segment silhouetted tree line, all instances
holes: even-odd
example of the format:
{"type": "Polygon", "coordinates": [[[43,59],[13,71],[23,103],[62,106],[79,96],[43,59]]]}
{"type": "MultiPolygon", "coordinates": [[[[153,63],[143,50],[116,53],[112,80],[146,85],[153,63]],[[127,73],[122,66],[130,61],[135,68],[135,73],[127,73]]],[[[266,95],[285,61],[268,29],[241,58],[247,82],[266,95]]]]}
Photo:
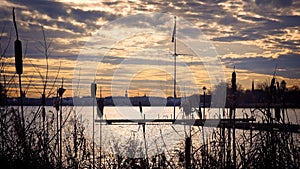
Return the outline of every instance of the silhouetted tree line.
{"type": "MultiPolygon", "coordinates": [[[[264,107],[265,107],[267,103],[270,99],[269,97],[270,91],[270,86],[271,85],[266,82],[262,82],[264,83],[258,83],[256,89],[250,90],[249,89],[245,90],[239,83],[236,91],[234,94],[236,98],[235,101],[235,106],[238,108],[264,107]]],[[[276,97],[276,100],[277,104],[281,104],[284,102],[286,108],[300,108],[300,90],[298,86],[294,85],[289,88],[285,88],[284,90],[280,89],[281,90],[275,89],[278,90],[274,93],[274,97],[276,97]]],[[[231,85],[228,83],[223,82],[214,87],[213,91],[212,89],[211,95],[206,96],[209,101],[212,94],[213,97],[218,97],[217,95],[213,95],[218,91],[221,86],[226,86],[226,102],[225,107],[229,107],[232,102],[232,98],[231,85]]]]}

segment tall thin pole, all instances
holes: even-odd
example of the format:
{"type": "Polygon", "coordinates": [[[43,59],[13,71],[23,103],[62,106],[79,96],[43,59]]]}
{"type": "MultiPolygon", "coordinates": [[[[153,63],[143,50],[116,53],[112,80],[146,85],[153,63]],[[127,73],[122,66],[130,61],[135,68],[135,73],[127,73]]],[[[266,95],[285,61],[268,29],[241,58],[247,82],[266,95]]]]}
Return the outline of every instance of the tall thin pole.
{"type": "Polygon", "coordinates": [[[205,104],[206,100],[205,99],[206,95],[205,90],[206,92],[206,88],[204,85],[203,89],[204,95],[203,101],[204,99],[203,104],[203,119],[207,118],[206,117],[205,112],[205,108],[206,102],[205,104]]]}
{"type": "Polygon", "coordinates": [[[63,83],[64,79],[62,79],[62,84],[60,88],[58,89],[57,93],[59,94],[60,98],[60,120],[59,118],[60,122],[59,121],[60,125],[59,123],[60,127],[60,133],[59,131],[60,136],[59,141],[60,139],[59,144],[60,142],[59,147],[59,168],[62,168],[62,108],[63,102],[62,104],[63,100],[63,94],[65,91],[65,89],[63,87],[63,83]]]}
{"type": "Polygon", "coordinates": [[[57,127],[57,133],[56,135],[57,139],[56,137],[57,145],[57,150],[59,162],[59,168],[61,168],[60,165],[60,148],[59,144],[60,145],[59,138],[59,134],[60,130],[59,127],[59,100],[58,89],[57,92],[57,96],[55,104],[56,112],[56,121],[57,119],[56,123],[57,127]]]}
{"type": "Polygon", "coordinates": [[[233,128],[232,134],[233,140],[232,144],[233,158],[233,168],[236,168],[236,141],[235,124],[236,108],[236,91],[237,87],[236,82],[236,77],[235,68],[234,66],[234,70],[232,74],[232,94],[233,100],[232,107],[231,112],[232,110],[233,128]]]}
{"type": "Polygon", "coordinates": [[[176,55],[177,57],[176,48],[176,16],[174,16],[174,26],[172,38],[172,42],[174,42],[174,99],[173,103],[174,109],[173,115],[174,121],[175,123],[176,116],[175,111],[176,113],[176,103],[175,105],[176,97],[176,55]]]}
{"type": "Polygon", "coordinates": [[[185,167],[186,169],[190,169],[191,167],[191,143],[192,139],[191,141],[191,136],[187,136],[185,142],[185,167]]]}
{"type": "Polygon", "coordinates": [[[101,169],[102,161],[102,156],[101,158],[102,154],[102,124],[101,120],[102,122],[102,117],[100,117],[100,146],[99,144],[100,148],[100,155],[99,160],[100,158],[99,167],[101,169]]]}
{"type": "MultiPolygon", "coordinates": [[[[100,134],[100,144],[99,142],[100,150],[100,155],[99,159],[100,159],[99,165],[99,169],[101,169],[102,165],[101,167],[102,163],[101,165],[102,161],[102,156],[101,158],[102,154],[102,124],[101,119],[102,121],[102,116],[98,117],[100,118],[100,132],[99,130],[100,134]]],[[[102,99],[102,88],[100,85],[100,99],[102,99]]],[[[98,104],[97,107],[98,108],[97,111],[99,109],[98,104]]],[[[103,112],[100,113],[103,115],[103,112]]]]}
{"type": "Polygon", "coordinates": [[[95,143],[94,139],[95,135],[94,137],[95,133],[94,132],[94,127],[95,123],[94,125],[95,117],[94,113],[95,115],[94,111],[95,99],[93,96],[92,100],[93,98],[93,118],[92,127],[93,125],[92,129],[93,127],[92,132],[93,130],[92,136],[92,140],[93,144],[92,142],[93,154],[93,169],[95,168],[95,148],[94,141],[95,143]]]}
{"type": "MultiPolygon", "coordinates": [[[[186,137],[185,140],[185,167],[186,169],[190,169],[191,167],[191,151],[192,139],[191,130],[191,126],[189,123],[188,128],[189,131],[187,132],[189,133],[185,132],[185,136],[186,137]]],[[[189,117],[192,115],[188,115],[184,117],[188,118],[186,119],[189,120],[189,117]]],[[[184,127],[186,126],[185,124],[184,127]]],[[[189,109],[188,111],[190,111],[189,109]]]]}
{"type": "Polygon", "coordinates": [[[205,112],[205,108],[206,104],[205,106],[206,102],[205,104],[206,100],[205,101],[206,94],[204,90],[204,98],[203,111],[203,116],[205,120],[206,118],[205,112]]]}
{"type": "MultiPolygon", "coordinates": [[[[204,126],[203,124],[202,129],[202,136],[204,149],[203,153],[204,151],[202,158],[202,168],[205,168],[206,167],[207,155],[207,150],[206,146],[207,146],[205,141],[204,126]]],[[[203,102],[203,119],[206,119],[205,114],[205,94],[206,88],[205,86],[202,88],[204,93],[203,97],[204,95],[203,99],[204,97],[203,102]]]]}
{"type": "Polygon", "coordinates": [[[236,168],[236,134],[235,131],[236,133],[235,126],[235,120],[236,110],[234,106],[233,111],[233,167],[236,168]]]}
{"type": "MultiPolygon", "coordinates": [[[[101,122],[104,112],[104,99],[102,97],[102,88],[100,85],[100,98],[95,100],[97,100],[97,113],[100,119],[100,144],[99,142],[100,148],[100,153],[99,164],[99,168],[101,169],[102,165],[102,122],[101,122]]],[[[96,91],[95,94],[96,96],[96,91]]]]}
{"type": "Polygon", "coordinates": [[[60,163],[59,161],[60,165],[60,168],[62,168],[62,102],[63,100],[61,95],[60,100],[60,144],[59,151],[60,157],[59,155],[60,159],[60,163]]]}
{"type": "Polygon", "coordinates": [[[95,116],[94,109],[96,96],[96,92],[97,88],[96,90],[97,87],[95,82],[94,81],[91,85],[91,94],[93,105],[93,115],[92,130],[92,141],[93,161],[92,160],[93,164],[93,169],[95,168],[95,143],[94,139],[95,135],[94,129],[95,121],[95,116]]]}

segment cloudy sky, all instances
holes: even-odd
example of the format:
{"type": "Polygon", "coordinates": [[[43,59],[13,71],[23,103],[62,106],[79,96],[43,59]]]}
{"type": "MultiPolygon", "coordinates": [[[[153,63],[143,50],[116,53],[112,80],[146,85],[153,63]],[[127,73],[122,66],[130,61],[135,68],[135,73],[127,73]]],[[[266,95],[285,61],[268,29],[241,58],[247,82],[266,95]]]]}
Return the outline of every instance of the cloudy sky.
{"type": "Polygon", "coordinates": [[[177,52],[184,54],[178,56],[178,95],[182,96],[199,92],[204,85],[211,90],[216,83],[224,80],[229,82],[234,65],[236,69],[238,81],[245,89],[250,89],[252,79],[256,83],[268,81],[272,78],[276,64],[277,66],[276,76],[278,81],[287,80],[288,86],[300,84],[300,0],[249,0],[171,1],[159,0],[154,2],[145,0],[117,1],[92,0],[87,2],[73,0],[39,1],[24,1],[4,0],[0,5],[1,45],[1,61],[6,64],[2,72],[11,89],[9,95],[15,95],[14,84],[18,81],[14,72],[13,43],[16,37],[12,22],[12,8],[15,7],[17,21],[20,39],[23,43],[24,63],[23,85],[29,97],[40,97],[42,84],[45,80],[46,73],[45,69],[46,65],[42,26],[46,36],[49,58],[49,76],[47,94],[55,93],[56,87],[61,84],[61,79],[64,78],[64,86],[67,90],[67,95],[87,95],[90,81],[94,80],[102,89],[104,96],[108,96],[115,92],[116,95],[123,95],[127,89],[130,96],[139,95],[153,95],[168,96],[172,95],[173,75],[173,60],[172,53],[174,49],[171,40],[174,21],[173,16],[177,16],[177,52]],[[199,45],[212,51],[213,58],[206,58],[209,54],[198,51],[199,45]],[[222,72],[221,76],[215,77],[214,72],[222,72]],[[57,84],[52,85],[57,78],[57,84]],[[145,31],[140,33],[141,28],[145,31]],[[81,67],[82,62],[85,66],[81,67]]]}

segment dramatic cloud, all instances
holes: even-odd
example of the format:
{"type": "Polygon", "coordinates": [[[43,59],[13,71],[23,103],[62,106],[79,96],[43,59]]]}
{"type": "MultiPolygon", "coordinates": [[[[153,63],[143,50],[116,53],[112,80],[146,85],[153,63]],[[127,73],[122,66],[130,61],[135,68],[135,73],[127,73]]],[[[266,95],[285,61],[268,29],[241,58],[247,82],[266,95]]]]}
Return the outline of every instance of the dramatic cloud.
{"type": "Polygon", "coordinates": [[[300,56],[299,54],[297,55],[285,54],[287,55],[282,55],[277,58],[278,59],[260,57],[252,58],[229,58],[223,59],[224,63],[230,67],[236,66],[237,69],[240,69],[249,70],[256,73],[265,74],[273,74],[274,70],[277,64],[277,70],[276,74],[280,76],[297,79],[300,79],[300,64],[299,60],[300,56]],[[295,71],[292,74],[291,71],[295,71]]]}
{"type": "MultiPolygon", "coordinates": [[[[226,75],[230,74],[232,67],[236,66],[238,73],[245,74],[250,72],[258,79],[262,79],[266,76],[273,74],[274,66],[278,65],[277,75],[295,84],[300,78],[300,67],[299,63],[300,55],[300,1],[292,0],[215,0],[199,1],[195,0],[183,1],[171,1],[159,0],[154,2],[149,0],[141,1],[91,1],[85,2],[73,0],[39,1],[28,1],[4,0],[0,8],[1,42],[0,51],[2,55],[4,48],[12,37],[10,45],[4,56],[10,57],[14,54],[12,42],[16,38],[12,23],[12,8],[15,7],[20,37],[27,52],[23,63],[28,69],[35,70],[27,60],[32,59],[33,65],[40,65],[39,59],[45,58],[43,52],[43,37],[41,25],[44,28],[47,42],[51,44],[49,49],[50,53],[49,60],[63,63],[61,70],[60,77],[67,77],[65,82],[71,82],[72,70],[76,63],[77,57],[92,35],[105,25],[118,19],[134,14],[141,14],[153,12],[175,15],[192,23],[196,27],[184,30],[191,33],[178,32],[178,38],[182,33],[186,33],[187,38],[192,38],[194,29],[199,28],[208,41],[213,44],[224,66],[226,75]]],[[[137,35],[136,40],[125,39],[112,48],[102,62],[97,74],[107,88],[103,91],[109,91],[109,82],[118,66],[125,58],[134,60],[128,63],[126,71],[130,72],[130,68],[137,67],[142,63],[154,66],[158,63],[172,66],[172,58],[155,62],[146,53],[137,58],[134,53],[147,49],[156,50],[162,50],[170,53],[173,48],[170,39],[173,26],[173,20],[159,20],[148,17],[145,21],[129,25],[132,29],[156,22],[161,22],[163,26],[168,27],[171,31],[161,39],[151,39],[151,36],[137,35]]],[[[209,78],[203,67],[203,60],[193,58],[193,52],[189,51],[188,46],[182,44],[178,48],[179,52],[186,53],[190,56],[179,56],[179,63],[185,63],[194,73],[199,85],[209,83],[209,78]]],[[[7,59],[8,70],[7,75],[13,78],[13,59],[7,59]]],[[[24,76],[34,81],[38,79],[37,74],[32,77],[25,72],[24,76]]],[[[135,79],[134,83],[146,84],[146,79],[135,79]]],[[[243,77],[241,81],[245,84],[251,82],[251,78],[243,77]]],[[[104,48],[108,41],[98,42],[104,48]]],[[[91,74],[84,74],[81,79],[85,79],[91,74]]],[[[178,29],[183,24],[178,21],[177,25],[178,29]]],[[[134,17],[132,17],[128,22],[134,23],[134,17]]],[[[153,76],[153,83],[158,84],[159,80],[155,81],[153,76]]],[[[167,84],[169,80],[161,79],[167,84]]],[[[39,70],[44,71],[43,65],[39,70]]],[[[127,31],[120,27],[120,31],[127,31]]],[[[178,44],[182,43],[179,38],[178,44]]]]}

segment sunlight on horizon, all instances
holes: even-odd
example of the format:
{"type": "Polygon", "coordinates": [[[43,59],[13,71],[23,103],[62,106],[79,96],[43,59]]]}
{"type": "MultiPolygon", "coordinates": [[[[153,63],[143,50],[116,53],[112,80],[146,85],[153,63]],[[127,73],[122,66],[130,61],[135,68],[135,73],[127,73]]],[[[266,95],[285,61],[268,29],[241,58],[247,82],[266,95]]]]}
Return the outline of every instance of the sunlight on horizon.
{"type": "MultiPolygon", "coordinates": [[[[256,83],[265,82],[270,82],[275,66],[279,61],[276,78],[280,81],[285,79],[288,87],[300,84],[299,67],[295,60],[287,60],[296,58],[300,53],[298,45],[300,38],[299,26],[292,24],[299,12],[294,6],[273,9],[268,6],[261,6],[253,2],[235,1],[221,2],[214,6],[209,2],[172,2],[158,1],[157,3],[145,2],[139,0],[121,1],[100,1],[96,0],[85,2],[81,1],[59,0],[47,3],[36,4],[11,2],[5,0],[2,8],[9,8],[16,7],[17,18],[24,50],[27,42],[27,53],[24,59],[24,72],[22,76],[23,88],[28,97],[40,97],[46,72],[46,60],[39,50],[43,50],[40,45],[43,41],[41,26],[45,29],[46,39],[50,46],[48,86],[46,92],[51,96],[56,96],[56,89],[60,87],[62,78],[64,78],[64,86],[67,90],[65,96],[72,97],[72,90],[76,90],[76,86],[72,86],[72,80],[75,70],[76,60],[95,32],[108,25],[132,14],[165,13],[178,16],[177,28],[183,25],[182,21],[186,19],[202,31],[205,36],[215,49],[224,69],[226,77],[226,82],[230,82],[233,66],[236,66],[237,82],[242,85],[244,89],[250,89],[252,80],[256,83]],[[58,11],[47,11],[51,7],[56,5],[58,11]],[[211,13],[207,12],[206,6],[210,7],[211,13]],[[264,62],[257,66],[260,61],[264,62]]],[[[123,96],[126,89],[133,97],[145,92],[148,96],[152,90],[162,90],[165,96],[173,96],[173,45],[170,41],[174,22],[172,16],[160,26],[168,28],[169,32],[149,32],[148,28],[143,33],[124,39],[113,45],[98,65],[95,79],[93,73],[81,70],[80,78],[82,81],[94,78],[99,87],[102,86],[103,96],[110,96],[115,73],[120,73],[115,81],[124,86],[119,88],[118,95],[123,96]],[[132,78],[132,82],[127,84],[126,78],[132,78]]],[[[206,86],[211,91],[214,87],[209,76],[214,73],[214,69],[207,70],[205,64],[210,62],[203,49],[203,56],[195,57],[195,52],[180,39],[177,40],[177,53],[186,54],[177,56],[177,81],[183,83],[177,89],[180,94],[198,91],[202,92],[202,87],[206,86]]],[[[18,97],[17,77],[15,73],[13,53],[13,45],[10,44],[6,57],[1,59],[5,66],[2,74],[6,76],[5,82],[9,89],[9,97],[18,97]]],[[[85,52],[99,58],[99,48],[110,48],[106,44],[112,39],[107,39],[96,44],[85,52]]],[[[1,43],[3,47],[11,35],[14,41],[14,31],[10,32],[3,28],[1,43]]],[[[5,9],[3,23],[11,22],[9,9],[5,9]]],[[[83,84],[85,89],[81,91],[83,95],[89,95],[90,84],[83,84]]],[[[134,29],[122,27],[116,28],[120,32],[132,31],[134,29]]],[[[202,39],[202,34],[197,37],[190,37],[196,39],[202,39]]],[[[112,37],[114,32],[107,32],[112,37]]],[[[151,18],[147,24],[152,23],[151,18]]]]}

